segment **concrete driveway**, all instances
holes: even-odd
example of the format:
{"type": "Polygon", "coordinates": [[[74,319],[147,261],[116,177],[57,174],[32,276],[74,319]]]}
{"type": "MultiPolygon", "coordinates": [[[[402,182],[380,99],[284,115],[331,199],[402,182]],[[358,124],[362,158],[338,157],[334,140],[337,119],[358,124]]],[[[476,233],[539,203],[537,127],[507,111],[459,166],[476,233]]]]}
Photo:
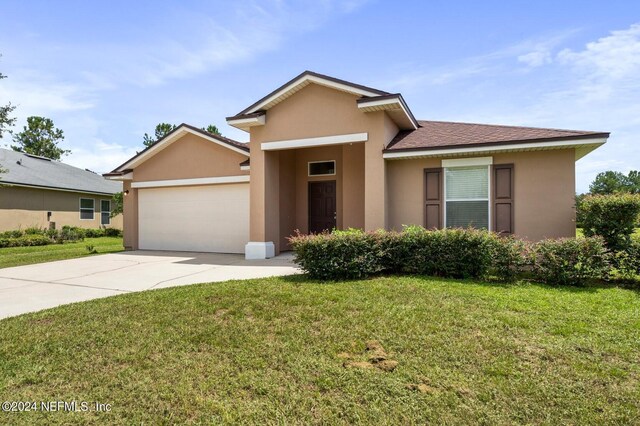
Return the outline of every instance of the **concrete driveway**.
{"type": "Polygon", "coordinates": [[[291,254],[286,253],[271,259],[246,261],[243,255],[203,253],[132,251],[9,268],[0,269],[0,318],[8,317],[71,303],[131,292],[208,282],[218,282],[233,279],[244,279],[286,275],[299,273],[297,266],[293,263],[291,254]]]}

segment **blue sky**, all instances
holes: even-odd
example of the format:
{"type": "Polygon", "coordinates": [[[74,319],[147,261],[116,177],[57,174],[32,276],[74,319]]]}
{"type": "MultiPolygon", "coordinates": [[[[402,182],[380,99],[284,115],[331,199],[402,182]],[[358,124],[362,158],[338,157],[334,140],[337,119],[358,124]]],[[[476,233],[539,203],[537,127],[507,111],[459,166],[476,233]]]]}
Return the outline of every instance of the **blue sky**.
{"type": "MultiPolygon", "coordinates": [[[[194,1],[112,2],[3,0],[0,9],[0,71],[10,78],[0,81],[0,105],[10,101],[18,106],[19,129],[30,114],[50,117],[65,133],[64,147],[74,152],[63,161],[100,172],[109,171],[141,149],[143,133],[151,133],[158,121],[199,125],[216,124],[224,135],[245,142],[249,135],[226,125],[224,117],[234,114],[294,76],[307,69],[393,92],[401,92],[417,118],[605,131],[613,132],[608,144],[577,162],[577,190],[583,192],[598,171],[640,169],[640,2],[634,1],[381,1],[194,1]]],[[[11,142],[5,137],[0,145],[11,142]]]]}

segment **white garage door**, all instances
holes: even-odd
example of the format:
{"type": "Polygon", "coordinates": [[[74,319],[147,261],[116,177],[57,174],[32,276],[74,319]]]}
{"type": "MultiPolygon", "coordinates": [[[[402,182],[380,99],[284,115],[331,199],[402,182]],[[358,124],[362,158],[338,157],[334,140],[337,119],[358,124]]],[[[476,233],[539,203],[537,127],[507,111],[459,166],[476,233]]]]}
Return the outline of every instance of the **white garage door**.
{"type": "Polygon", "coordinates": [[[249,239],[249,183],[199,186],[138,189],[139,212],[139,249],[235,253],[244,253],[244,247],[249,239]]]}

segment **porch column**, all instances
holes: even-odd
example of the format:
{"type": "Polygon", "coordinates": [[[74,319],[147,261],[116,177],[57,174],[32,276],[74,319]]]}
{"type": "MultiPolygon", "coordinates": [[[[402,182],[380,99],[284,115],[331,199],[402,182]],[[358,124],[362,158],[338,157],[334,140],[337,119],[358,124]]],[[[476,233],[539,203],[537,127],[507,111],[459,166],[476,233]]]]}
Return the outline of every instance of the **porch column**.
{"type": "Polygon", "coordinates": [[[250,218],[249,229],[250,241],[245,247],[245,259],[264,259],[274,257],[276,253],[276,245],[279,233],[279,190],[278,186],[279,168],[279,162],[278,153],[262,151],[259,142],[252,146],[250,172],[250,218]]]}
{"type": "MultiPolygon", "coordinates": [[[[364,226],[366,231],[372,231],[386,228],[386,166],[385,161],[382,156],[382,151],[384,148],[384,143],[383,128],[378,131],[369,133],[369,140],[365,142],[364,165],[364,226]]],[[[382,126],[382,119],[380,125],[382,126]]]]}

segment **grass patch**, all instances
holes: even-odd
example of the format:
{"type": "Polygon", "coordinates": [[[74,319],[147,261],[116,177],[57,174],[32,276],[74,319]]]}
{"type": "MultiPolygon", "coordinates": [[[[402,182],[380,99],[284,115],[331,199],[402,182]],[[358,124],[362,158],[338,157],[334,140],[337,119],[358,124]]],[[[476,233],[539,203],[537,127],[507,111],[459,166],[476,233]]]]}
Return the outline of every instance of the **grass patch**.
{"type": "MultiPolygon", "coordinates": [[[[576,228],[576,237],[583,237],[584,235],[584,233],[583,228],[576,228]]],[[[640,238],[640,227],[636,228],[632,236],[636,238],[640,238]]]]}
{"type": "Polygon", "coordinates": [[[640,418],[640,367],[638,359],[640,320],[638,292],[617,288],[554,288],[533,284],[506,286],[461,281],[398,277],[325,284],[294,277],[205,284],[124,295],[71,305],[0,321],[0,401],[70,400],[109,403],[114,407],[109,413],[0,413],[0,423],[23,424],[109,423],[116,424],[234,423],[495,424],[629,424],[640,418]],[[398,363],[392,371],[366,367],[372,353],[366,346],[398,363]]]}
{"type": "Polygon", "coordinates": [[[42,246],[0,248],[0,268],[40,263],[82,257],[97,254],[111,253],[116,252],[123,251],[124,249],[121,237],[102,237],[98,238],[85,238],[84,241],[74,242],[67,242],[63,244],[54,244],[42,246]],[[93,246],[96,252],[92,254],[87,248],[87,246],[93,246]]]}

